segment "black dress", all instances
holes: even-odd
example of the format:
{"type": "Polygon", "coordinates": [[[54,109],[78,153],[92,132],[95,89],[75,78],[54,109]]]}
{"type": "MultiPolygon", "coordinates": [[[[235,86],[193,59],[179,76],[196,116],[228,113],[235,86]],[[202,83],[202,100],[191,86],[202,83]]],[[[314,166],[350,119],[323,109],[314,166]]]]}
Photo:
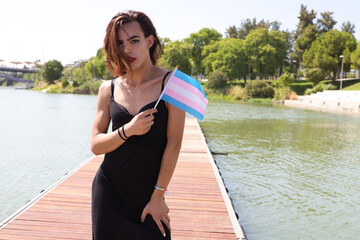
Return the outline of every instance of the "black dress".
{"type": "MultiPolygon", "coordinates": [[[[93,240],[150,240],[171,239],[169,230],[164,223],[163,225],[166,232],[166,237],[164,237],[150,214],[147,215],[143,224],[141,221],[141,215],[143,210],[150,199],[157,181],[163,154],[167,143],[167,126],[168,112],[164,101],[161,99],[157,107],[158,112],[154,114],[154,123],[149,132],[143,135],[135,136],[131,137],[117,149],[104,155],[104,160],[98,170],[92,184],[92,218],[93,240]]],[[[125,124],[131,121],[134,116],[130,114],[124,106],[114,100],[114,80],[111,84],[110,113],[113,131],[125,124]]],[[[156,100],[141,108],[140,112],[155,107],[156,100]]],[[[167,73],[163,78],[161,91],[159,88],[159,93],[163,90],[165,77],[170,73],[167,73]]]]}

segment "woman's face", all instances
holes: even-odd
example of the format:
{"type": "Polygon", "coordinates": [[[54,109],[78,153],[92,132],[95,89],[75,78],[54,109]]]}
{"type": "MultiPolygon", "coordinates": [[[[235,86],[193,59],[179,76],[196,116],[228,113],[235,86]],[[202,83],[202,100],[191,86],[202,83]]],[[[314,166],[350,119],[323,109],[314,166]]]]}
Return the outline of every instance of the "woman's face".
{"type": "Polygon", "coordinates": [[[125,59],[121,60],[126,62],[125,66],[130,66],[133,71],[138,69],[145,64],[151,63],[150,55],[149,50],[153,43],[154,39],[152,35],[146,38],[145,37],[143,32],[138,22],[131,22],[123,25],[118,33],[119,45],[120,50],[125,54],[125,59]]]}

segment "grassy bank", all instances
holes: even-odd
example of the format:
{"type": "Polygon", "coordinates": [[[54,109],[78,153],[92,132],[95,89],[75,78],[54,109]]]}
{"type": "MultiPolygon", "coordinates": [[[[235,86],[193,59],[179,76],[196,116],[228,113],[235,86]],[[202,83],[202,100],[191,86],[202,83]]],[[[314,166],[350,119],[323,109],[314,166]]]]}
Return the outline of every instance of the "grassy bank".
{"type": "Polygon", "coordinates": [[[48,93],[59,93],[80,94],[87,94],[96,95],[100,86],[102,82],[101,80],[88,80],[75,87],[71,84],[64,86],[59,82],[56,81],[54,84],[49,84],[42,82],[38,82],[34,88],[32,90],[45,92],[48,93]]]}

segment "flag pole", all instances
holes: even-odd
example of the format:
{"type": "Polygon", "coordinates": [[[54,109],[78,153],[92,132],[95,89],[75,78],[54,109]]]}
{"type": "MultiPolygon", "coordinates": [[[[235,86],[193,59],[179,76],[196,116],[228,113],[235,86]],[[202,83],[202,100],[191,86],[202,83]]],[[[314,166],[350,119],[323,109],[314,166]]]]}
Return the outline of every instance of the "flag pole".
{"type": "Polygon", "coordinates": [[[156,103],[154,107],[155,110],[157,106],[162,97],[163,96],[166,89],[171,81],[173,77],[173,76],[178,68],[178,66],[176,66],[170,77],[170,78],[163,90],[156,103]]]}

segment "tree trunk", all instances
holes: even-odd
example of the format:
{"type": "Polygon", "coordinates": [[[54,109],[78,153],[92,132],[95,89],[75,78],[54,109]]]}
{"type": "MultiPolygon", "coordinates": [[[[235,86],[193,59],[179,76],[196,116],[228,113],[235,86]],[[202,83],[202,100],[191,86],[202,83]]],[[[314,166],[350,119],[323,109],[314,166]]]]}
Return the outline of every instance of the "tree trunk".
{"type": "Polygon", "coordinates": [[[337,71],[333,71],[332,82],[333,85],[337,85],[335,80],[336,80],[337,71]]]}

